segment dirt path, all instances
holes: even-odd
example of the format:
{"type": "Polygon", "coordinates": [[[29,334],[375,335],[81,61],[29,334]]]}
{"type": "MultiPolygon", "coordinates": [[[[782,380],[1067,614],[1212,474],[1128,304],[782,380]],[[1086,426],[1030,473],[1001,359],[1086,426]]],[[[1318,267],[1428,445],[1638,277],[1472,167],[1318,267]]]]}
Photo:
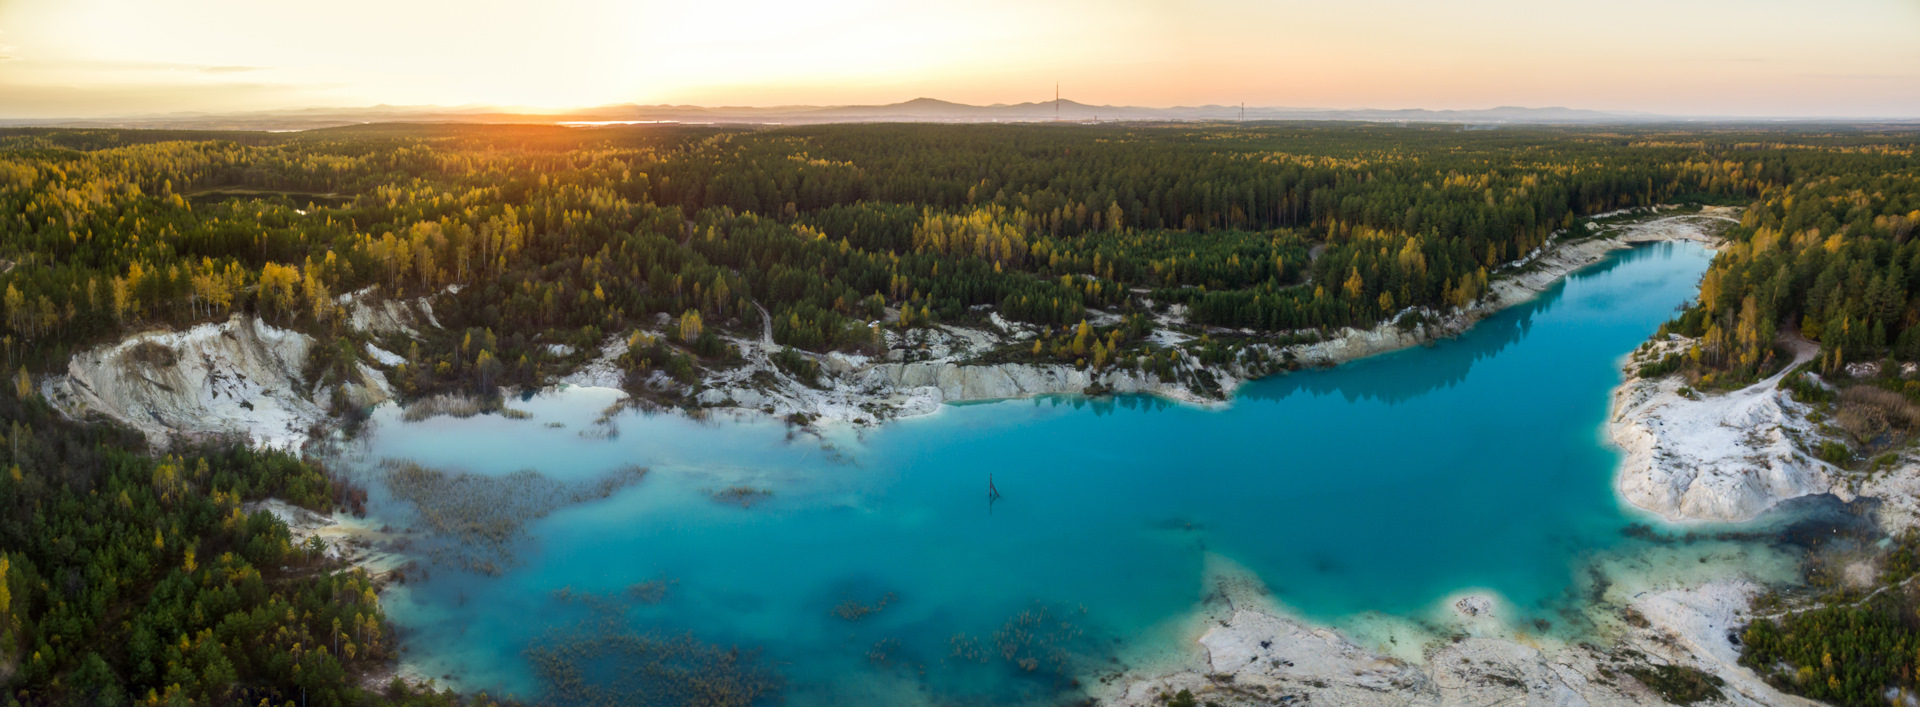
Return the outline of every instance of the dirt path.
{"type": "Polygon", "coordinates": [[[1795,334],[1783,334],[1777,339],[1794,353],[1793,360],[1773,375],[1748,387],[1740,392],[1755,390],[1763,386],[1770,389],[1777,388],[1780,381],[1797,367],[1816,358],[1820,349],[1818,345],[1795,334]]]}
{"type": "Polygon", "coordinates": [[[757,302],[752,303],[760,313],[762,318],[762,338],[761,345],[770,351],[775,345],[773,339],[773,335],[771,325],[771,315],[764,307],[757,302]]]}

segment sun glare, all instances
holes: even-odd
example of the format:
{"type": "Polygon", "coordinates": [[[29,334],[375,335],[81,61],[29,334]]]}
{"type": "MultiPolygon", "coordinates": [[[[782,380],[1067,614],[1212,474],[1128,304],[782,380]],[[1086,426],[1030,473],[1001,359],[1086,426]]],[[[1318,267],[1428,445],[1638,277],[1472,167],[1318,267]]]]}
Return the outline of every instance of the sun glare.
{"type": "Polygon", "coordinates": [[[1831,6],[1705,0],[1678,6],[1635,0],[1596,13],[1508,0],[1454,3],[1365,0],[1339,4],[1213,0],[1176,4],[1144,0],[901,4],[877,0],[662,2],[567,0],[536,4],[483,0],[452,5],[416,0],[344,0],[322,6],[201,0],[161,4],[74,0],[0,4],[0,83],[16,115],[372,105],[494,105],[551,109],[624,103],[735,105],[887,103],[925,95],[972,103],[1041,101],[1058,80],[1081,102],[1155,106],[1248,103],[1272,106],[1469,108],[1499,105],[1570,105],[1619,110],[1796,115],[1885,115],[1920,110],[1920,46],[1908,40],[1920,23],[1920,4],[1906,0],[1844,0],[1831,6]],[[1798,41],[1757,44],[1741,37],[1795,35],[1798,41]]]}

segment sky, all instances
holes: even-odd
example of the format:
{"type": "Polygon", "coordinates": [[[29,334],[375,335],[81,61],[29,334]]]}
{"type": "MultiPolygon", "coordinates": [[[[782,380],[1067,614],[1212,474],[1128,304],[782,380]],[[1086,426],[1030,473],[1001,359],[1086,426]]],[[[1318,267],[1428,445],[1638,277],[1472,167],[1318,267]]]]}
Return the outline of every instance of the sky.
{"type": "Polygon", "coordinates": [[[1463,0],[916,0],[330,0],[0,0],[0,118],[92,117],[376,105],[493,105],[552,109],[625,103],[735,106],[881,104],[924,96],[980,104],[1050,100],[1057,80],[1065,97],[1091,104],[1154,106],[1233,104],[1279,107],[1472,109],[1498,106],[1563,107],[1696,116],[1920,118],[1920,0],[1463,0]]]}

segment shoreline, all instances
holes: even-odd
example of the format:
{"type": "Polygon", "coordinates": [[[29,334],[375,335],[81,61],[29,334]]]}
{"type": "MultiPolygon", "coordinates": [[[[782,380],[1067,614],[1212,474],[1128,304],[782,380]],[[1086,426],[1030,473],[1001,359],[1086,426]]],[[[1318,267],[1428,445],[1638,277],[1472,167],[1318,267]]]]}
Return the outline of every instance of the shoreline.
{"type": "MultiPolygon", "coordinates": [[[[655,370],[641,387],[690,401],[701,414],[736,413],[816,425],[880,426],[888,420],[935,414],[943,404],[1021,399],[1052,395],[1142,394],[1200,408],[1225,409],[1246,382],[1303,368],[1332,366],[1456,336],[1503,309],[1533,300],[1570,274],[1635,245],[1686,240],[1715,245],[1700,221],[1734,220],[1732,207],[1706,207],[1696,213],[1661,216],[1674,206],[1596,214],[1592,219],[1635,214],[1633,221],[1605,226],[1602,234],[1569,239],[1563,230],[1538,249],[1492,273],[1488,293],[1468,307],[1444,313],[1414,307],[1368,329],[1344,327],[1313,343],[1280,344],[1277,340],[1312,332],[1256,332],[1189,325],[1179,304],[1155,315],[1154,347],[1175,357],[1172,379],[1115,365],[1096,372],[1061,363],[979,363],[981,354],[1035,339],[1036,327],[1004,320],[989,310],[985,327],[945,325],[885,334],[888,351],[878,356],[804,353],[821,371],[814,382],[798,381],[771,360],[779,350],[765,316],[759,338],[722,337],[739,350],[743,364],[711,372],[692,384],[682,384],[655,370]],[[1204,364],[1184,346],[1206,332],[1246,338],[1231,362],[1204,364]],[[1395,322],[1415,314],[1428,321],[1404,330],[1395,322]]],[[[245,437],[251,444],[292,450],[326,440],[338,431],[328,398],[330,386],[308,386],[297,373],[312,338],[237,314],[222,323],[204,323],[180,332],[147,332],[75,354],[67,373],[41,380],[42,393],[72,419],[98,414],[140,429],[158,449],[174,438],[245,437]],[[179,366],[156,365],[132,352],[151,343],[178,353],[179,366]],[[266,342],[286,342],[295,350],[282,352],[266,342]],[[169,385],[153,385],[157,374],[169,385]]],[[[384,301],[369,289],[338,297],[354,329],[375,334],[403,334],[436,325],[429,297],[384,301]]],[[[624,389],[625,375],[616,364],[630,332],[611,333],[594,358],[543,384],[543,389],[566,384],[624,389]]],[[[394,397],[379,368],[363,362],[356,380],[341,382],[352,401],[371,405],[394,397]]],[[[1099,325],[1116,323],[1120,315],[1091,309],[1087,320],[1099,325]]],[[[370,356],[384,365],[395,355],[370,347],[370,356]]],[[[657,405],[630,394],[621,404],[634,407],[657,405]]]]}
{"type": "MultiPolygon", "coordinates": [[[[889,331],[889,344],[916,345],[933,360],[878,360],[838,353],[814,356],[833,385],[826,389],[800,384],[768,361],[774,348],[769,332],[761,341],[732,340],[746,358],[767,364],[740,366],[703,381],[696,411],[672,409],[676,415],[701,416],[717,412],[745,418],[788,419],[797,412],[806,415],[804,425],[876,426],[890,420],[938,413],[946,404],[1029,398],[1050,395],[1087,395],[1095,384],[1100,392],[1152,395],[1181,404],[1214,409],[1226,408],[1241,385],[1282,369],[1255,370],[1238,359],[1223,366],[1204,366],[1184,351],[1179,355],[1219,381],[1220,399],[1198,393],[1184,381],[1164,384],[1125,370],[1090,373],[1059,364],[969,364],[970,353],[982,345],[1000,345],[1019,338],[1022,326],[990,317],[999,332],[944,326],[903,336],[889,331]],[[761,371],[771,371],[778,384],[755,400],[739,400],[750,388],[733,387],[761,371]]],[[[1732,209],[1711,208],[1697,214],[1661,216],[1657,208],[1644,219],[1609,227],[1617,232],[1571,240],[1558,238],[1516,263],[1502,267],[1489,285],[1489,293],[1469,307],[1440,317],[1424,311],[1435,323],[1404,332],[1391,321],[1365,330],[1344,327],[1328,340],[1288,346],[1253,343],[1270,360],[1287,360],[1297,366],[1331,366],[1455,336],[1504,309],[1531,301],[1577,271],[1601,262],[1616,251],[1648,243],[1686,240],[1716,245],[1700,222],[1731,219],[1732,209]]],[[[1403,649],[1386,656],[1361,648],[1343,631],[1290,618],[1276,604],[1248,602],[1244,598],[1190,643],[1214,663],[1204,675],[1190,670],[1149,678],[1129,673],[1115,704],[1148,704],[1134,699],[1138,685],[1174,685],[1173,679],[1214,686],[1222,664],[1212,654],[1258,656],[1244,639],[1253,633],[1281,631],[1316,649],[1308,653],[1336,661],[1323,667],[1354,673],[1356,664],[1375,677],[1346,686],[1380,698],[1383,686],[1407,693],[1380,703],[1400,704],[1448,694],[1460,685],[1486,683],[1485,673],[1421,672],[1403,649]]],[[[1592,655],[1567,658],[1565,646],[1548,661],[1535,641],[1503,633],[1496,622],[1500,598],[1464,589],[1441,602],[1469,629],[1465,656],[1527,675],[1554,675],[1568,660],[1586,667],[1573,670],[1582,677],[1561,684],[1587,686],[1601,660],[1592,655]],[[1468,615],[1462,607],[1483,607],[1493,612],[1468,615]]],[[[599,377],[610,370],[595,367],[620,351],[611,344],[602,348],[602,358],[550,383],[620,388],[599,377]]],[[[314,515],[315,519],[290,518],[289,525],[309,534],[351,536],[355,532],[341,518],[314,515]]],[[[1695,587],[1666,590],[1691,598],[1690,592],[1725,593],[1722,579],[1695,587]]],[[[351,567],[368,567],[386,561],[369,555],[342,559],[351,567]]],[[[1154,338],[1178,348],[1182,334],[1163,328],[1154,338]]],[[[381,678],[418,672],[402,661],[381,678]]],[[[637,407],[641,400],[627,393],[619,405],[637,407]]],[[[1449,648],[1423,654],[1429,666],[1449,648]]],[[[1734,610],[1743,610],[1753,591],[1745,591],[1734,610]]],[[[1259,684],[1262,674],[1244,674],[1245,684],[1259,684]]],[[[1636,381],[1630,378],[1615,391],[1616,397],[1636,381]]]]}
{"type": "Polygon", "coordinates": [[[1187,653],[1112,674],[1081,676],[1096,703],[1121,707],[1155,707],[1185,689],[1200,701],[1226,705],[1275,704],[1286,700],[1347,705],[1422,705],[1532,703],[1542,698],[1557,704],[1665,704],[1663,697],[1633,674],[1660,666],[1678,666],[1720,679],[1723,703],[1742,705],[1809,705],[1818,704],[1776,691],[1740,664],[1729,634],[1750,618],[1749,603],[1766,585],[1793,570],[1783,564],[1792,557],[1747,550],[1728,556],[1724,545],[1710,542],[1607,554],[1593,558],[1590,570],[1610,580],[1601,594],[1583,605],[1576,619],[1587,624],[1571,633],[1542,632],[1496,593],[1481,589],[1461,589],[1440,598],[1422,615],[1398,617],[1360,615],[1336,623],[1314,622],[1275,602],[1262,580],[1224,558],[1209,556],[1201,581],[1208,600],[1180,620],[1187,653]]]}
{"type": "MultiPolygon", "coordinates": [[[[979,350],[1033,340],[1032,328],[989,315],[989,329],[944,325],[904,334],[887,332],[888,354],[876,357],[840,353],[805,354],[820,365],[822,381],[813,386],[796,380],[770,362],[777,350],[769,330],[758,340],[727,337],[749,363],[714,374],[685,389],[705,414],[722,413],[803,421],[803,426],[840,424],[873,427],[891,420],[935,414],[944,404],[1026,399],[1054,395],[1141,394],[1203,409],[1229,408],[1237,391],[1248,382],[1302,368],[1329,367],[1457,336],[1494,314],[1536,298],[1574,272],[1604,261],[1613,252],[1651,243],[1690,241],[1713,247],[1720,241],[1698,225],[1700,221],[1737,221],[1733,207],[1704,207],[1700,212],[1665,216],[1659,212],[1678,207],[1658,206],[1645,211],[1642,219],[1606,227],[1617,232],[1566,240],[1562,231],[1544,247],[1498,269],[1490,279],[1488,293],[1468,308],[1444,313],[1413,307],[1369,329],[1342,328],[1318,342],[1284,345],[1261,341],[1262,335],[1238,329],[1250,338],[1242,353],[1228,364],[1203,364],[1179,346],[1196,337],[1172,328],[1199,329],[1180,320],[1179,309],[1157,316],[1153,341],[1178,355],[1180,369],[1173,382],[1160,381],[1150,373],[1118,368],[1095,372],[1055,363],[973,363],[979,350]],[[1395,322],[1415,313],[1432,322],[1403,330],[1395,322]],[[1201,374],[1218,384],[1215,390],[1201,390],[1201,374]]],[[[605,342],[598,357],[545,387],[563,384],[622,389],[620,373],[614,363],[626,339],[616,333],[605,342]]],[[[652,390],[670,390],[677,386],[657,372],[646,384],[652,390]]],[[[1090,310],[1089,321],[1117,320],[1117,315],[1090,310]]],[[[648,404],[630,396],[623,404],[641,406],[648,404]]],[[[1266,334],[1269,339],[1299,332],[1266,334]]],[[[1600,219],[1632,211],[1595,215],[1600,219]]]]}
{"type": "MultiPolygon", "coordinates": [[[[362,571],[368,575],[382,608],[398,594],[408,591],[406,575],[419,559],[393,546],[407,534],[378,524],[370,518],[357,517],[339,510],[323,514],[290,504],[277,497],[243,504],[242,509],[249,513],[268,512],[287,525],[296,547],[316,536],[325,543],[323,552],[345,572],[362,571]]],[[[361,687],[371,692],[383,691],[391,681],[398,679],[417,689],[432,689],[438,681],[404,653],[381,667],[361,675],[361,687]]]]}
{"type": "Polygon", "coordinates": [[[1792,369],[1816,357],[1819,347],[1803,340],[1784,339],[1795,357],[1774,375],[1739,390],[1701,393],[1674,376],[1641,378],[1635,372],[1639,364],[1689,349],[1696,342],[1676,335],[1649,344],[1624,358],[1625,380],[1613,391],[1605,437],[1624,453],[1613,487],[1623,503],[1658,516],[1667,524],[1750,521],[1787,499],[1831,493],[1848,502],[1855,497],[1842,482],[1844,471],[1805,453],[1800,444],[1820,438],[1821,432],[1807,419],[1810,411],[1778,386],[1792,369]]]}

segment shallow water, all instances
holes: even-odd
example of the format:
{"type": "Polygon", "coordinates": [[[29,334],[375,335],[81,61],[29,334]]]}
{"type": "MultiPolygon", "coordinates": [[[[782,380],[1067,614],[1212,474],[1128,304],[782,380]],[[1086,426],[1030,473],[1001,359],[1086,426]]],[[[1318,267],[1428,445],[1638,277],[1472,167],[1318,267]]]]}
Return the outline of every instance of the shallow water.
{"type": "MultiPolygon", "coordinates": [[[[1471,587],[1499,595],[1522,620],[1563,621],[1589,591],[1588,563],[1634,550],[1621,529],[1650,519],[1621,506],[1610,485],[1620,454],[1602,439],[1618,362],[1695,293],[1711,253],[1688,243],[1641,246],[1577,274],[1535,301],[1501,312],[1458,338],[1325,370],[1294,373],[1249,384],[1230,409],[1200,410],[1143,398],[1052,398],[954,406],[865,433],[795,438],[772,422],[696,422],[677,416],[620,415],[612,440],[581,437],[617,393],[579,388],[513,403],[533,420],[488,416],[403,423],[393,409],[377,410],[365,454],[490,475],[530,468],[561,479],[594,479],[625,463],[651,467],[649,477],[605,500],[566,508],[532,525],[513,567],[497,578],[441,567],[388,602],[393,619],[408,631],[409,659],[471,687],[532,696],[542,689],[521,654],[550,630],[566,630],[592,613],[553,591],[615,593],[652,578],[674,582],[658,604],[621,600],[618,621],[639,631],[689,632],[703,642],[761,648],[764,662],[786,679],[789,703],[900,701],[930,695],[961,701],[1051,701],[1078,677],[1128,666],[1158,650],[1179,655],[1204,592],[1200,574],[1209,555],[1229,559],[1264,579],[1276,601],[1314,620],[1340,625],[1364,616],[1422,619],[1450,594],[1471,587]],[[716,502],[709,493],[739,484],[768,489],[773,496],[748,508],[716,502]],[[1025,628],[1015,655],[1037,658],[1031,672],[1001,658],[994,632],[1025,628]],[[848,600],[871,606],[890,595],[883,609],[852,621],[834,612],[848,600]],[[1008,627],[1010,618],[1045,610],[1045,621],[1008,627]],[[1004,498],[987,502],[989,474],[1004,498]]],[[[375,513],[404,519],[406,509],[388,500],[375,513]]]]}

